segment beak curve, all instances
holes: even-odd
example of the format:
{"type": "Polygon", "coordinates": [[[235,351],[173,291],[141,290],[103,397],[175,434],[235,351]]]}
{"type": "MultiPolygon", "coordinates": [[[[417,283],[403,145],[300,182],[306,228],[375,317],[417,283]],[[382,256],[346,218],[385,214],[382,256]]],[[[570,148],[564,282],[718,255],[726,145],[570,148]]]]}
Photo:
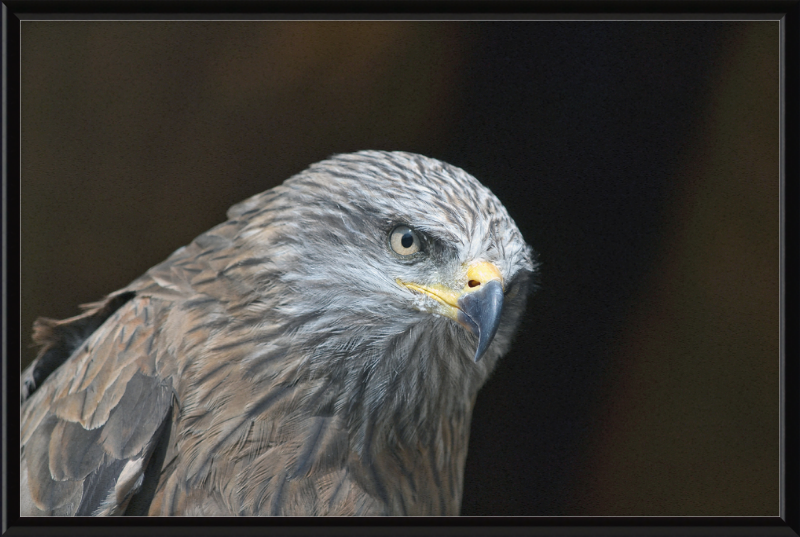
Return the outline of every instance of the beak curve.
{"type": "Polygon", "coordinates": [[[474,359],[475,363],[479,361],[490,345],[498,329],[502,312],[504,295],[502,285],[499,280],[492,280],[482,284],[480,289],[463,295],[458,299],[458,317],[457,321],[478,336],[479,341],[474,359]]]}
{"type": "Polygon", "coordinates": [[[478,337],[479,341],[474,358],[475,363],[479,361],[490,345],[498,330],[503,308],[504,291],[502,275],[495,265],[486,261],[480,261],[470,265],[466,272],[468,283],[460,292],[439,284],[423,285],[396,279],[397,283],[413,291],[428,296],[441,304],[438,312],[456,321],[478,337]]]}

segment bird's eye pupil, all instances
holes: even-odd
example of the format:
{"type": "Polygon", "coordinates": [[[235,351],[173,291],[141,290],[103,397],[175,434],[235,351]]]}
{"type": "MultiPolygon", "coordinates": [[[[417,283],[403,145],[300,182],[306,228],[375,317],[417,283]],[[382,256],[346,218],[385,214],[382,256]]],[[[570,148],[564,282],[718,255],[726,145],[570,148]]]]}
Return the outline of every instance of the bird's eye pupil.
{"type": "Polygon", "coordinates": [[[404,248],[409,248],[412,246],[414,239],[412,234],[409,230],[402,236],[401,243],[404,248]]]}

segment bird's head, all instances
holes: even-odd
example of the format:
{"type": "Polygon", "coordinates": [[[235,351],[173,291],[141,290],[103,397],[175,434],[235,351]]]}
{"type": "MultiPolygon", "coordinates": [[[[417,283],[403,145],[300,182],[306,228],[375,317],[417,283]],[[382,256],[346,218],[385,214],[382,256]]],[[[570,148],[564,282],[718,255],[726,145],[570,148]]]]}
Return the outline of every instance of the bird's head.
{"type": "Polygon", "coordinates": [[[276,269],[264,292],[278,295],[276,314],[287,319],[306,319],[298,329],[298,342],[305,342],[311,360],[331,363],[338,356],[352,368],[403,370],[412,358],[425,361],[444,360],[456,378],[469,369],[483,381],[509,345],[523,310],[534,267],[533,252],[499,200],[473,177],[457,167],[429,158],[405,152],[366,151],[340,155],[316,164],[277,187],[232,207],[230,217],[248,215],[250,224],[239,233],[254,248],[263,248],[259,256],[272,258],[276,269]],[[353,364],[355,355],[365,362],[353,364]]]}

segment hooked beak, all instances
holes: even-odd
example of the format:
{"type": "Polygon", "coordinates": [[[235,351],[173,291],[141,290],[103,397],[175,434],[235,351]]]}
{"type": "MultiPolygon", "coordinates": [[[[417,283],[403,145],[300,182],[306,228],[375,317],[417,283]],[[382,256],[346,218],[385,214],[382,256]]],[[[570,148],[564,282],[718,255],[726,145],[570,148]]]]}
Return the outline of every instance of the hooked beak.
{"type": "Polygon", "coordinates": [[[504,294],[502,276],[497,268],[489,262],[481,261],[470,266],[467,272],[468,283],[459,293],[438,284],[426,286],[397,280],[401,285],[437,300],[441,305],[440,312],[456,321],[478,337],[478,344],[474,358],[477,363],[485,353],[495,336],[498,329],[502,312],[504,294]]]}
{"type": "Polygon", "coordinates": [[[479,340],[474,358],[475,362],[479,361],[490,345],[498,329],[502,312],[503,302],[503,290],[500,281],[492,280],[480,286],[479,290],[463,295],[458,301],[459,310],[458,315],[458,322],[467,327],[470,331],[478,336],[479,340]]]}

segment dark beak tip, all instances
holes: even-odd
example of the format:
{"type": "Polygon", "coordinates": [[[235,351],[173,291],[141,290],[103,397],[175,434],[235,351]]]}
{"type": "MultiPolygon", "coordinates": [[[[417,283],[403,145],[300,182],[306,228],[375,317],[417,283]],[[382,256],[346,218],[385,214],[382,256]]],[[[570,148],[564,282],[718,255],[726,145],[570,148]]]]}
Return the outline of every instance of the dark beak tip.
{"type": "Polygon", "coordinates": [[[503,292],[501,282],[493,280],[484,284],[480,290],[468,294],[459,300],[460,314],[464,316],[463,320],[470,330],[477,335],[479,340],[474,359],[475,363],[481,359],[493,340],[499,327],[503,304],[503,292]]]}

